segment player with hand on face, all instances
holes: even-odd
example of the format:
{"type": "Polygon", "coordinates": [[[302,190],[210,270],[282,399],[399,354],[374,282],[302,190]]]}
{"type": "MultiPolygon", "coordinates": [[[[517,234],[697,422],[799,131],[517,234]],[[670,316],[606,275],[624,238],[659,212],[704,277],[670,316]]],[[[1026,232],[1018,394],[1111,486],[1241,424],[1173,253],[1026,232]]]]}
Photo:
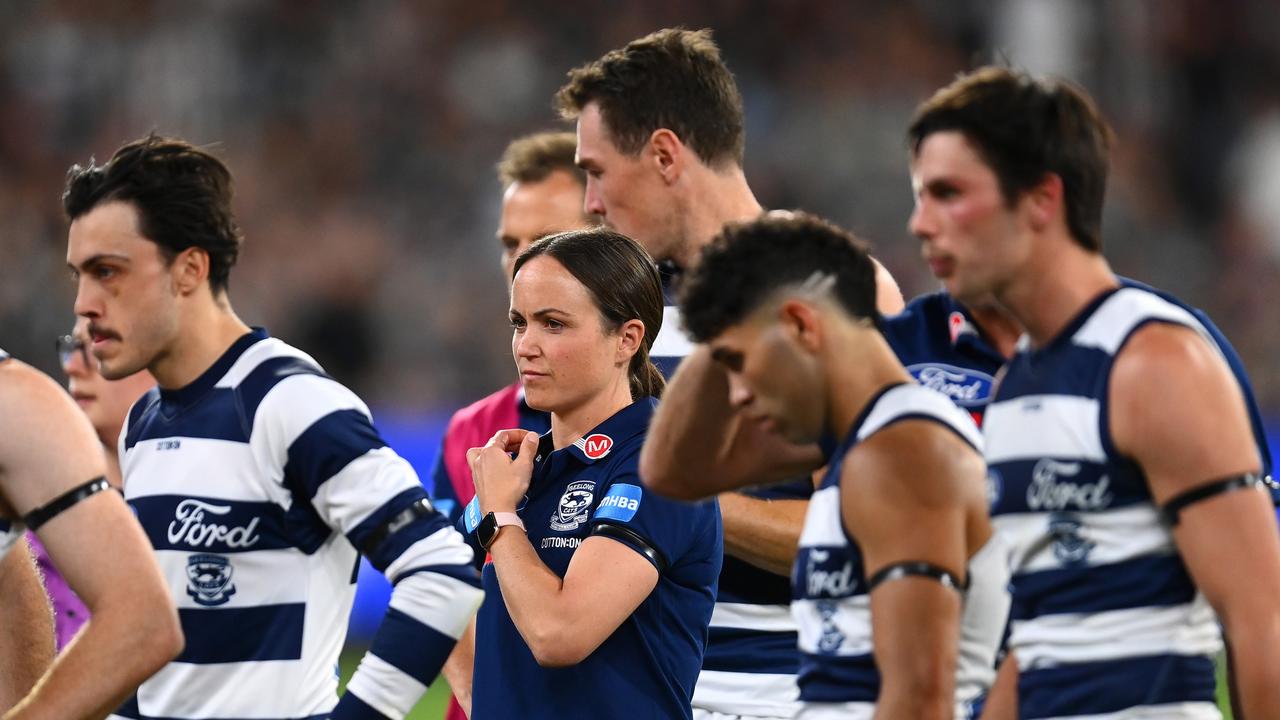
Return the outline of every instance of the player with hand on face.
{"type": "MultiPolygon", "coordinates": [[[[809,504],[792,578],[792,611],[799,629],[801,718],[976,718],[995,675],[994,662],[1009,608],[1006,554],[988,519],[980,436],[971,419],[944,395],[914,383],[880,333],[873,264],[862,245],[840,228],[802,213],[774,212],[757,221],[731,225],[708,247],[680,293],[685,327],[727,374],[727,399],[745,420],[766,426],[799,446],[833,435],[838,441],[822,483],[809,504]]],[[[715,491],[715,483],[685,489],[695,495],[715,491]]]]}

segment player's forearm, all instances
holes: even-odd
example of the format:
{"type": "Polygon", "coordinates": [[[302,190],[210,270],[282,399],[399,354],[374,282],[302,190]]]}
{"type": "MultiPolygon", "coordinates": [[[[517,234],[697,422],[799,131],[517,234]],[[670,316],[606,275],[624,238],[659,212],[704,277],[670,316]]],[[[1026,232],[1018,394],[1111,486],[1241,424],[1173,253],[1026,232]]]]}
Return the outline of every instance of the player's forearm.
{"type": "Polygon", "coordinates": [[[474,662],[475,624],[474,619],[459,639],[455,648],[444,665],[443,673],[455,698],[468,717],[471,713],[474,662]]]}
{"type": "Polygon", "coordinates": [[[367,653],[348,684],[347,691],[331,715],[334,720],[358,720],[405,717],[440,673],[483,598],[477,579],[467,566],[445,566],[444,572],[428,571],[412,573],[397,579],[388,609],[367,653]]]}
{"type": "Polygon", "coordinates": [[[1012,652],[1008,652],[999,666],[996,678],[988,693],[980,720],[1017,720],[1018,716],[1017,682],[1018,678],[1018,669],[1016,659],[1012,652]]]}
{"type": "Polygon", "coordinates": [[[944,689],[935,684],[894,687],[887,684],[882,688],[876,704],[875,720],[951,720],[954,715],[955,702],[953,694],[948,688],[944,689]]]}
{"type": "Polygon", "coordinates": [[[0,604],[0,680],[0,711],[8,710],[27,694],[52,662],[55,651],[53,614],[36,568],[24,542],[20,541],[0,563],[0,588],[4,588],[4,597],[0,604]]]}
{"type": "Polygon", "coordinates": [[[536,554],[525,533],[509,526],[503,528],[489,549],[505,604],[514,624],[538,662],[546,664],[557,664],[555,655],[564,648],[564,639],[570,632],[578,615],[572,604],[573,599],[564,595],[562,579],[549,569],[536,554]]]}
{"type": "Polygon", "coordinates": [[[1230,668],[1239,696],[1244,718],[1265,718],[1280,717],[1280,684],[1277,680],[1277,667],[1280,667],[1280,620],[1275,612],[1266,612],[1256,618],[1257,624],[1240,624],[1237,631],[1229,635],[1232,647],[1232,663],[1230,668]]]}
{"type": "Polygon", "coordinates": [[[680,499],[700,499],[729,488],[722,486],[723,473],[717,471],[722,466],[720,452],[729,442],[735,413],[728,402],[728,386],[725,374],[716,367],[706,347],[699,347],[685,359],[667,387],[651,422],[640,460],[640,473],[645,484],[661,494],[680,499]]]}
{"type": "Polygon", "coordinates": [[[759,567],[781,575],[790,576],[808,505],[806,500],[767,500],[731,492],[719,497],[724,533],[724,545],[726,553],[759,567]]]}
{"type": "Polygon", "coordinates": [[[29,696],[5,716],[4,720],[64,720],[68,718],[104,717],[119,707],[141,683],[178,655],[183,645],[182,635],[175,612],[163,596],[156,595],[152,601],[131,593],[107,603],[98,603],[91,607],[92,617],[76,638],[57,659],[29,696]]]}

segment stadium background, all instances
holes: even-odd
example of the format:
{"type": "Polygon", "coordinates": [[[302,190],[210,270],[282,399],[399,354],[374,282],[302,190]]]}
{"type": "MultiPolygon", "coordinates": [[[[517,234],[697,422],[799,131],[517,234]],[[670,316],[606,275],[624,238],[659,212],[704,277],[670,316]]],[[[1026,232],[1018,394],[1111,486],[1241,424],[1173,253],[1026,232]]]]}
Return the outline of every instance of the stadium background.
{"type": "MultiPolygon", "coordinates": [[[[366,398],[390,440],[427,476],[447,414],[512,379],[503,289],[494,234],[500,193],[492,168],[509,138],[560,125],[549,104],[567,69],[661,26],[712,27],[742,88],[747,110],[747,176],[766,207],[803,207],[836,220],[872,241],[909,297],[933,287],[905,225],[911,204],[902,131],[914,105],[959,71],[995,59],[1077,80],[1093,93],[1118,132],[1104,228],[1107,252],[1118,271],[1174,292],[1208,311],[1236,344],[1254,380],[1274,441],[1280,436],[1280,307],[1274,289],[1280,254],[1280,5],[1268,0],[1032,0],[863,2],[613,1],[215,2],[0,0],[0,346],[54,374],[53,338],[70,327],[73,290],[63,263],[65,231],[59,200],[65,169],[151,130],[217,146],[237,176],[237,210],[247,241],[230,285],[240,316],[313,353],[330,372],[366,398]]],[[[366,572],[351,638],[358,643],[372,631],[387,592],[366,572]]]]}

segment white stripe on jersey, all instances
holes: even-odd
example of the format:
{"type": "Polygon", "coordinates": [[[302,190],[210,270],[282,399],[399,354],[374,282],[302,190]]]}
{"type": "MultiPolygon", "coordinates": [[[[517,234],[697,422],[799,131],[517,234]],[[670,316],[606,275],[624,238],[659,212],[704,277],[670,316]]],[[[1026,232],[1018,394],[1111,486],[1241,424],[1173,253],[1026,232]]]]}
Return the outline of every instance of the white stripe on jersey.
{"type": "Polygon", "coordinates": [[[1016,424],[1018,432],[985,433],[985,456],[988,464],[1027,459],[1052,458],[1066,460],[1079,459],[1101,463],[1106,461],[1106,454],[1097,431],[1099,419],[1099,402],[1093,398],[1055,394],[1026,396],[989,405],[985,413],[984,428],[1003,427],[1007,424],[1016,424]]]}
{"type": "MultiPolygon", "coordinates": [[[[1171,537],[1159,522],[1157,509],[1150,504],[1145,503],[1089,513],[1078,529],[1079,538],[1093,547],[1081,564],[1088,566],[1106,565],[1125,561],[1136,557],[1154,555],[1172,555],[1177,553],[1171,537]]],[[[1063,568],[1062,561],[1056,556],[1054,544],[1038,542],[1045,532],[1045,515],[1039,512],[1002,514],[993,518],[993,524],[1014,549],[1013,564],[1019,574],[1063,568]]]]}
{"type": "Polygon", "coordinates": [[[664,306],[663,322],[649,353],[650,357],[659,358],[670,357],[683,358],[691,354],[696,347],[686,334],[682,326],[678,306],[664,306]]]}
{"type": "Polygon", "coordinates": [[[250,373],[265,361],[285,357],[298,359],[319,369],[321,365],[307,353],[276,338],[269,337],[253,344],[235,361],[227,372],[214,386],[220,388],[233,388],[239,386],[250,373]]]}
{"type": "Polygon", "coordinates": [[[819,642],[826,630],[839,632],[845,639],[834,652],[821,652],[823,656],[851,657],[869,654],[873,651],[872,635],[868,630],[871,626],[871,615],[869,595],[862,594],[839,600],[839,611],[824,618],[817,601],[809,599],[794,599],[791,608],[799,629],[798,646],[801,651],[812,654],[820,654],[819,642]]]}
{"type": "Polygon", "coordinates": [[[1222,643],[1212,609],[1202,595],[1197,595],[1192,602],[1168,607],[1143,607],[1102,612],[1045,615],[1030,620],[1014,621],[1011,626],[1010,645],[1016,647],[1019,668],[1023,671],[1054,667],[1064,664],[1072,664],[1165,654],[1188,655],[1214,655],[1222,649],[1222,643]]]}
{"type": "Polygon", "coordinates": [[[842,523],[842,515],[840,507],[840,487],[836,484],[817,491],[810,497],[810,508],[821,507],[821,511],[809,509],[806,515],[799,542],[799,547],[813,547],[844,546],[848,544],[842,523]]]}
{"type": "MultiPolygon", "coordinates": [[[[390,607],[407,615],[421,623],[457,640],[470,624],[471,616],[458,613],[456,606],[460,597],[464,598],[475,594],[472,586],[448,576],[432,573],[410,575],[400,580],[396,585],[396,592],[391,599],[390,607]]],[[[431,537],[451,532],[453,528],[444,528],[431,537]]],[[[481,598],[477,596],[475,605],[477,609],[481,598]]]]}
{"type": "Polygon", "coordinates": [[[983,439],[972,418],[948,397],[934,390],[913,383],[895,387],[882,394],[858,429],[857,440],[861,442],[891,422],[906,416],[925,415],[939,420],[942,424],[958,433],[981,454],[983,450],[983,439]]]}
{"type": "Polygon", "coordinates": [[[403,718],[410,712],[428,688],[389,663],[370,653],[365,656],[359,664],[358,672],[353,677],[347,688],[367,704],[383,715],[392,718],[403,718]]]}
{"type": "Polygon", "coordinates": [[[1083,715],[1059,716],[1044,720],[1222,720],[1222,715],[1215,704],[1201,702],[1189,702],[1133,707],[1119,712],[1111,713],[1083,715]]]}
{"type": "Polygon", "coordinates": [[[177,493],[227,500],[278,503],[287,509],[291,503],[288,492],[278,485],[263,483],[250,444],[226,440],[182,436],[170,438],[180,442],[180,449],[161,449],[167,439],[161,438],[140,441],[121,456],[122,475],[128,478],[127,495],[130,500],[177,493]],[[164,464],[166,472],[137,471],[164,464]],[[168,462],[175,452],[181,453],[181,463],[168,462]],[[217,472],[210,472],[210,468],[217,468],[217,472]]]}
{"type": "Polygon", "coordinates": [[[1114,293],[1084,324],[1072,337],[1072,343],[1079,346],[1097,348],[1113,356],[1139,323],[1151,320],[1163,320],[1187,326],[1196,331],[1221,355],[1221,351],[1212,337],[1191,313],[1147,291],[1137,288],[1122,288],[1114,293]]]}
{"type": "Polygon", "coordinates": [[[355,459],[320,486],[311,503],[345,535],[379,508],[370,504],[368,499],[371,494],[388,499],[405,490],[418,486],[418,480],[412,466],[388,446],[370,451],[355,459]]]}
{"type": "Polygon", "coordinates": [[[874,720],[876,706],[872,703],[857,702],[837,703],[815,703],[811,702],[804,704],[801,710],[796,716],[796,720],[874,720]]]}
{"type": "MultiPolygon", "coordinates": [[[[314,569],[311,563],[299,559],[295,548],[258,550],[228,556],[234,568],[232,579],[270,577],[272,582],[235,582],[236,600],[239,605],[257,606],[307,602],[308,580],[314,569]]],[[[189,559],[195,550],[155,550],[155,557],[162,574],[168,581],[173,601],[178,608],[200,609],[206,607],[196,602],[194,597],[185,590],[189,559]]]]}
{"type": "Polygon", "coordinates": [[[794,632],[796,627],[787,605],[759,605],[743,603],[719,602],[715,604],[709,627],[741,628],[767,632],[794,632]]]}
{"type": "Polygon", "coordinates": [[[319,419],[341,410],[356,410],[367,418],[371,417],[368,407],[349,390],[332,379],[316,375],[305,374],[289,376],[279,381],[262,399],[254,418],[251,436],[255,454],[263,469],[276,473],[271,479],[277,484],[282,481],[281,473],[286,464],[288,452],[296,439],[319,419]]]}
{"type": "Polygon", "coordinates": [[[792,718],[800,706],[798,702],[798,690],[795,675],[770,673],[745,673],[704,670],[700,672],[694,691],[692,703],[696,717],[699,709],[714,708],[711,712],[748,718],[761,717],[762,708],[768,708],[769,717],[792,718]]]}
{"type": "Polygon", "coordinates": [[[337,691],[337,680],[333,673],[317,673],[298,662],[236,663],[198,665],[172,662],[162,668],[139,688],[137,695],[139,712],[145,717],[208,718],[211,698],[203,693],[191,693],[192,680],[198,678],[196,687],[216,688],[217,717],[252,718],[256,717],[275,718],[304,717],[327,712],[337,691]],[[312,705],[300,707],[298,700],[303,697],[313,698],[312,705]],[[315,690],[307,689],[318,684],[324,686],[315,690]]]}

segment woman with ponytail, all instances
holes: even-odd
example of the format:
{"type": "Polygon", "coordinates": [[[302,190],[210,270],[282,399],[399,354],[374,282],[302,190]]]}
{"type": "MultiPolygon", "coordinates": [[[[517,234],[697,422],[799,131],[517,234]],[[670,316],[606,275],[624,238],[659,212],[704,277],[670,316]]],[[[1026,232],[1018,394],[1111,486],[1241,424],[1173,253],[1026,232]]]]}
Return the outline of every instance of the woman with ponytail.
{"type": "Polygon", "coordinates": [[[541,436],[521,430],[499,431],[487,445],[468,452],[478,496],[463,513],[467,533],[488,556],[482,576],[487,597],[477,616],[472,720],[491,718],[689,718],[692,692],[701,665],[722,557],[720,515],[715,501],[693,506],[644,492],[637,473],[639,454],[663,381],[648,352],[664,317],[659,272],[639,244],[606,228],[551,235],[535,243],[516,260],[511,296],[512,348],[529,406],[551,412],[551,432],[541,436]]]}

